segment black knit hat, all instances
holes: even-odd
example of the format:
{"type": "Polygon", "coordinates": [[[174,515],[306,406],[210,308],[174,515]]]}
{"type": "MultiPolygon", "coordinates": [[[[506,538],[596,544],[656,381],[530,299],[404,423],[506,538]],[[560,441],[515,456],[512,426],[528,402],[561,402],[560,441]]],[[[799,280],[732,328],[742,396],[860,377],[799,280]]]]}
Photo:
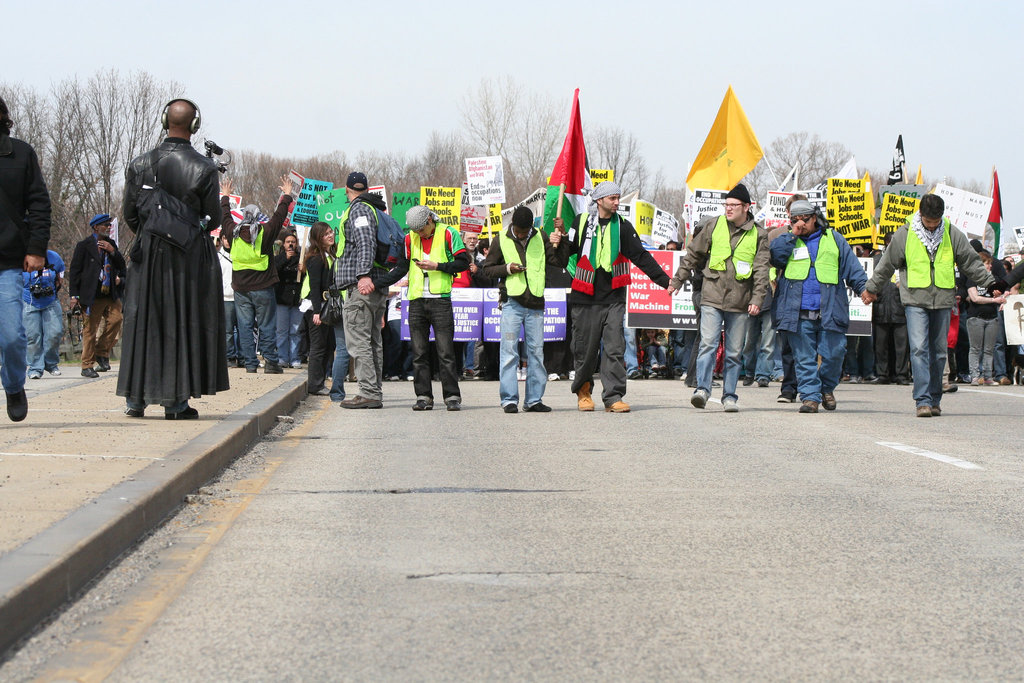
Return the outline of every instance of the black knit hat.
{"type": "Polygon", "coordinates": [[[742,184],[738,184],[726,195],[726,199],[736,199],[746,204],[750,204],[751,200],[748,189],[742,184]]]}
{"type": "Polygon", "coordinates": [[[522,229],[528,229],[534,227],[534,215],[531,209],[525,206],[522,206],[515,209],[511,221],[513,226],[522,229]]]}

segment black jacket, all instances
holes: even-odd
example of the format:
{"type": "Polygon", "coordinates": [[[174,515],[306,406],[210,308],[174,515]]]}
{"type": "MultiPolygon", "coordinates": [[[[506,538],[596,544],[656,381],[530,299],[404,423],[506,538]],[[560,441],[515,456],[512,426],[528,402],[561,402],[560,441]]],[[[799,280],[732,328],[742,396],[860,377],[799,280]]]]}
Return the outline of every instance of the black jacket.
{"type": "Polygon", "coordinates": [[[24,256],[30,254],[45,257],[50,235],[51,207],[48,193],[35,152],[29,144],[5,134],[0,134],[0,189],[7,198],[6,204],[10,205],[24,224],[23,228],[4,210],[0,209],[0,269],[22,268],[24,256]]]}
{"type": "MultiPolygon", "coordinates": [[[[220,226],[222,216],[219,198],[219,177],[213,161],[203,156],[193,148],[190,142],[180,138],[168,137],[158,147],[156,174],[162,188],[197,211],[200,217],[209,217],[205,230],[210,231],[220,226]]],[[[125,221],[133,232],[138,232],[140,224],[136,203],[139,190],[143,184],[151,184],[153,177],[150,167],[148,153],[132,159],[125,172],[126,182],[123,213],[125,221]]]]}
{"type": "Polygon", "coordinates": [[[275,266],[279,279],[275,287],[276,301],[278,305],[287,306],[298,306],[301,299],[300,294],[301,284],[297,279],[299,260],[299,253],[289,258],[283,250],[275,258],[275,266]]]}
{"type": "MultiPolygon", "coordinates": [[[[81,306],[86,309],[93,304],[100,285],[99,276],[103,261],[103,256],[100,252],[96,237],[91,234],[76,245],[68,272],[69,296],[78,298],[81,306]]],[[[111,295],[115,300],[120,298],[121,287],[116,286],[116,280],[119,276],[123,282],[126,276],[126,263],[116,244],[108,237],[100,237],[114,246],[115,250],[110,256],[111,266],[111,295]]]]}

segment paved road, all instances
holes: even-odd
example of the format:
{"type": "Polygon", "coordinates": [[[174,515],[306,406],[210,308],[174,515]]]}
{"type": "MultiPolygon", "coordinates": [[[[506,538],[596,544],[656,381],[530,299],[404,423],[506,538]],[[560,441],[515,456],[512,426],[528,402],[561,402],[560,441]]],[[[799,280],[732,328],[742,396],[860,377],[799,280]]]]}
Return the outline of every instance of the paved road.
{"type": "Polygon", "coordinates": [[[500,413],[495,383],[464,383],[465,411],[413,413],[410,384],[387,385],[385,410],[346,412],[312,398],[290,431],[279,431],[181,515],[1,669],[0,678],[108,678],[113,681],[180,680],[785,679],[1013,679],[1024,676],[1024,457],[1019,438],[1024,390],[1018,387],[963,389],[945,400],[943,418],[917,419],[907,387],[842,386],[838,412],[804,416],[774,402],[778,387],[741,389],[739,414],[693,410],[682,382],[630,382],[631,415],[578,414],[566,383],[550,383],[547,399],[557,410],[547,415],[500,413]]]}

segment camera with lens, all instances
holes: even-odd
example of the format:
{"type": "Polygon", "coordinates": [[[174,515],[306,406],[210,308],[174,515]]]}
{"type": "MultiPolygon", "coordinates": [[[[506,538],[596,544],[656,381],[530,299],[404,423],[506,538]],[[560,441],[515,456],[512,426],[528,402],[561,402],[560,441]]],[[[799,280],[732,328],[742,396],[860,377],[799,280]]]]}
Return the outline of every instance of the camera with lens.
{"type": "Polygon", "coordinates": [[[227,173],[228,165],[232,162],[232,157],[231,153],[215,143],[214,141],[207,139],[204,143],[206,150],[206,156],[212,160],[215,156],[220,157],[226,155],[227,159],[216,159],[215,162],[217,168],[220,173],[227,173]]]}
{"type": "Polygon", "coordinates": [[[40,282],[34,282],[29,287],[29,291],[34,298],[46,298],[54,295],[55,293],[53,286],[40,282]]]}

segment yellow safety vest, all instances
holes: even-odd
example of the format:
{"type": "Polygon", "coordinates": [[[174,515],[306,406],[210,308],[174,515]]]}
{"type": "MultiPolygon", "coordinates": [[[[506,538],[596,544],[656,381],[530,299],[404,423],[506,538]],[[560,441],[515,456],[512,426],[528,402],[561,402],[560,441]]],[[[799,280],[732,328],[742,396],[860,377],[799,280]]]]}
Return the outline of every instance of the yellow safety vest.
{"type": "Polygon", "coordinates": [[[930,258],[926,248],[909,223],[905,252],[905,259],[907,267],[907,280],[906,284],[908,288],[925,288],[932,285],[932,269],[934,265],[934,285],[941,289],[953,289],[955,285],[955,259],[950,237],[950,224],[948,218],[943,218],[943,238],[936,252],[934,262],[930,258]]]}
{"type": "Polygon", "coordinates": [[[254,246],[240,237],[232,240],[231,248],[232,270],[237,271],[243,270],[266,271],[269,266],[269,256],[261,253],[264,230],[259,226],[254,246]]]}
{"type": "MultiPolygon", "coordinates": [[[[827,228],[819,239],[817,256],[813,263],[816,273],[816,277],[819,283],[828,284],[837,284],[839,280],[839,250],[832,230],[827,228]]],[[[784,276],[789,280],[806,280],[812,263],[808,252],[807,258],[795,259],[792,253],[786,265],[784,276]]],[[[805,243],[797,237],[793,252],[800,248],[806,248],[805,243]]]]}
{"type": "MultiPolygon", "coordinates": [[[[408,295],[410,300],[421,298],[423,294],[424,272],[413,260],[423,258],[422,241],[417,233],[410,231],[410,255],[409,286],[408,295]]],[[[432,244],[428,259],[438,264],[449,262],[446,248],[447,232],[451,228],[444,224],[436,224],[432,239],[432,244]]],[[[443,295],[451,292],[454,275],[437,270],[431,272],[429,278],[429,289],[432,294],[443,295]]]]}
{"type": "Polygon", "coordinates": [[[721,271],[726,270],[726,260],[732,258],[734,265],[735,278],[739,281],[751,278],[753,263],[757,247],[757,228],[752,226],[740,239],[734,252],[731,247],[728,223],[724,216],[719,216],[712,236],[708,267],[712,270],[721,271]],[[741,274],[735,266],[737,261],[748,263],[751,267],[745,274],[741,274]]]}
{"type": "MultiPolygon", "coordinates": [[[[531,294],[537,297],[543,297],[545,288],[546,266],[544,240],[538,229],[529,240],[526,247],[526,271],[508,274],[505,281],[506,291],[509,296],[520,296],[525,292],[528,283],[531,294]]],[[[507,264],[513,262],[518,253],[514,240],[508,235],[508,231],[501,231],[500,236],[500,243],[502,254],[507,264]]]]}

